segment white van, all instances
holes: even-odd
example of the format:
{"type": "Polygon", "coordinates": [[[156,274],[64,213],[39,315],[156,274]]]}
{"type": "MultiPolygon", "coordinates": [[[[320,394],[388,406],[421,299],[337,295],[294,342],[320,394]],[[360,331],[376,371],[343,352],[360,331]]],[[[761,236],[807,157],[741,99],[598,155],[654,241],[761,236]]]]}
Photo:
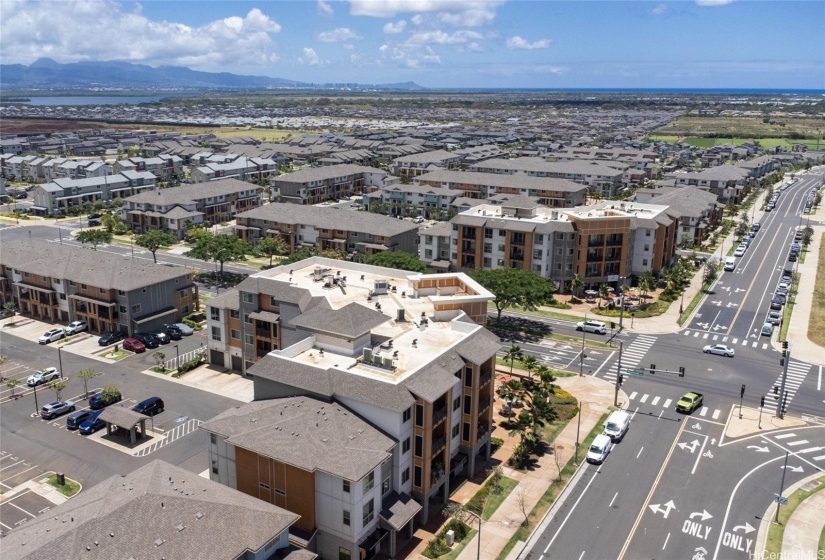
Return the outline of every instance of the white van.
{"type": "Polygon", "coordinates": [[[631,416],[628,412],[621,410],[612,412],[605,423],[604,434],[610,437],[613,442],[620,442],[628,430],[631,420],[631,416]]]}
{"type": "Polygon", "coordinates": [[[612,441],[610,437],[604,434],[599,434],[594,439],[588,451],[586,458],[587,462],[591,463],[600,464],[606,459],[612,448],[612,441]]]}
{"type": "Polygon", "coordinates": [[[724,264],[724,270],[727,271],[731,271],[735,270],[736,266],[736,258],[734,257],[727,257],[724,264]]]}

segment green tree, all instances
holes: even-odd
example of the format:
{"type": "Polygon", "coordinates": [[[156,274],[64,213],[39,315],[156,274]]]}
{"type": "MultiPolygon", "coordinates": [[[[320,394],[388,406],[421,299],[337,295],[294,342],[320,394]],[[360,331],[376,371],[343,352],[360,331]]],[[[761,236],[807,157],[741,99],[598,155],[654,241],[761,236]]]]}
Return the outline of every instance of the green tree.
{"type": "Polygon", "coordinates": [[[78,371],[78,377],[83,380],[84,386],[84,395],[88,398],[88,381],[94,378],[96,374],[93,368],[88,368],[78,371]]]}
{"type": "Polygon", "coordinates": [[[107,232],[112,233],[117,233],[123,227],[123,223],[121,218],[119,214],[113,213],[109,213],[111,214],[106,214],[101,217],[101,222],[107,232]]]}
{"type": "Polygon", "coordinates": [[[573,276],[570,282],[570,289],[572,294],[576,295],[581,293],[585,286],[584,280],[583,280],[582,276],[577,273],[573,275],[573,276]]]}
{"type": "Polygon", "coordinates": [[[638,288],[642,293],[643,297],[647,297],[648,293],[654,290],[656,285],[656,281],[651,271],[647,270],[642,273],[639,279],[638,284],[638,288]]]}
{"type": "Polygon", "coordinates": [[[524,366],[528,373],[529,378],[532,380],[532,371],[539,366],[539,362],[533,355],[527,355],[521,360],[524,366]]]}
{"type": "Polygon", "coordinates": [[[259,254],[269,257],[269,264],[272,265],[273,256],[286,254],[287,250],[287,246],[282,236],[275,236],[273,237],[265,237],[258,242],[256,249],[259,254]]]}
{"type": "Polygon", "coordinates": [[[235,261],[244,259],[252,250],[250,244],[231,234],[214,234],[207,232],[207,234],[199,236],[191,250],[185,253],[185,256],[192,257],[208,261],[214,261],[220,264],[219,276],[222,276],[225,262],[235,261]]]}
{"type": "Polygon", "coordinates": [[[76,239],[83,244],[89,243],[93,245],[94,251],[99,244],[111,242],[113,237],[112,233],[105,230],[92,229],[88,229],[80,232],[76,235],[76,239]]]}
{"type": "Polygon", "coordinates": [[[120,392],[118,387],[114,385],[109,385],[100,390],[100,395],[105,399],[112,399],[117,396],[120,392]]]}
{"type": "Polygon", "coordinates": [[[521,360],[524,356],[523,352],[520,346],[513,343],[506,353],[504,357],[505,361],[510,361],[511,363],[510,373],[512,374],[513,369],[514,365],[514,361],[521,360]]]}
{"type": "Polygon", "coordinates": [[[427,271],[427,266],[411,253],[400,251],[384,251],[371,255],[365,260],[366,264],[423,273],[427,271]]]}
{"type": "Polygon", "coordinates": [[[14,399],[15,397],[15,391],[16,387],[20,384],[20,379],[10,378],[5,380],[5,384],[11,391],[11,398],[14,399]]]}
{"type": "Polygon", "coordinates": [[[48,383],[48,387],[55,391],[56,395],[56,400],[60,400],[61,394],[66,387],[66,383],[60,379],[55,379],[48,383]]]}
{"type": "Polygon", "coordinates": [[[603,283],[599,287],[598,291],[600,299],[599,307],[601,307],[601,301],[608,299],[608,298],[610,294],[609,286],[608,285],[603,283]]]}
{"type": "Polygon", "coordinates": [[[720,270],[722,266],[720,262],[715,259],[709,259],[705,264],[705,269],[703,279],[703,286],[707,288],[718,278],[720,270]]]}
{"type": "Polygon", "coordinates": [[[157,230],[151,230],[143,234],[136,236],[134,240],[135,245],[137,245],[146,249],[152,254],[154,262],[157,263],[156,252],[163,247],[168,247],[177,243],[177,238],[170,234],[157,230]]]}
{"type": "Polygon", "coordinates": [[[500,321],[502,311],[507,308],[517,306],[521,307],[529,311],[534,311],[538,306],[552,298],[553,294],[553,285],[549,280],[532,271],[506,267],[492,270],[477,270],[472,273],[473,278],[496,296],[494,303],[498,313],[496,320],[500,321]]]}

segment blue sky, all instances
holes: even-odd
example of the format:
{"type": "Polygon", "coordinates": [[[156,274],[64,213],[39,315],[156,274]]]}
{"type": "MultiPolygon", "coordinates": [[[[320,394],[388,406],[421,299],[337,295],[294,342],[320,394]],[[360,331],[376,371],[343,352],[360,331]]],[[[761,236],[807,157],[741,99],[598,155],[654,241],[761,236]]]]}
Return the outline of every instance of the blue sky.
{"type": "Polygon", "coordinates": [[[212,0],[119,2],[108,0],[0,0],[0,61],[28,64],[43,56],[62,62],[86,60],[119,60],[152,65],[180,65],[200,70],[271,76],[318,83],[331,82],[385,83],[413,81],[425,87],[620,88],[800,88],[825,90],[825,1],[688,0],[676,2],[501,0],[369,0],[216,1],[212,0]]]}

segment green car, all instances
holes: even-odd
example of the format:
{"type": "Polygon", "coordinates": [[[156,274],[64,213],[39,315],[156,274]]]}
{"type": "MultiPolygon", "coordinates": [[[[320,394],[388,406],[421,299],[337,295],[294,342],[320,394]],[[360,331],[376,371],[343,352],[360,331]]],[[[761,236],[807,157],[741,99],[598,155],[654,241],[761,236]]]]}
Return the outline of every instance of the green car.
{"type": "Polygon", "coordinates": [[[703,395],[699,393],[689,392],[680,398],[676,405],[677,412],[682,412],[689,414],[703,405],[703,395]]]}
{"type": "Polygon", "coordinates": [[[772,323],[770,322],[765,322],[762,327],[761,330],[761,335],[768,336],[772,336],[774,327],[772,323]]]}

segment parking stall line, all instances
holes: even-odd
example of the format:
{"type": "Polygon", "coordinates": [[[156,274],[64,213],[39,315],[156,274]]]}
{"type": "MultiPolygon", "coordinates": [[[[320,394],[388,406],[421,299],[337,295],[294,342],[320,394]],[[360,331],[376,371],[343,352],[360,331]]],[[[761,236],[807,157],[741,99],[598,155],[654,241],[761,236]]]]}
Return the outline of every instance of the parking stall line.
{"type": "Polygon", "coordinates": [[[37,517],[36,516],[36,515],[31,513],[24,509],[18,506],[10,501],[12,500],[19,496],[19,495],[11,499],[4,502],[5,503],[9,505],[14,507],[27,515],[31,516],[33,518],[37,517]]]}
{"type": "Polygon", "coordinates": [[[716,420],[719,418],[721,411],[717,409],[714,412],[712,415],[712,419],[716,420]]]}
{"type": "Polygon", "coordinates": [[[794,447],[810,443],[808,440],[797,440],[799,441],[788,442],[788,447],[794,447]]]}
{"type": "Polygon", "coordinates": [[[10,527],[7,525],[1,522],[0,521],[0,526],[4,527],[8,530],[11,531],[12,529],[12,527],[10,527]]]}
{"type": "Polygon", "coordinates": [[[6,470],[4,469],[9,468],[15,466],[19,464],[24,463],[24,460],[20,460],[15,463],[9,465],[3,466],[0,470],[1,471],[6,470]]]}

